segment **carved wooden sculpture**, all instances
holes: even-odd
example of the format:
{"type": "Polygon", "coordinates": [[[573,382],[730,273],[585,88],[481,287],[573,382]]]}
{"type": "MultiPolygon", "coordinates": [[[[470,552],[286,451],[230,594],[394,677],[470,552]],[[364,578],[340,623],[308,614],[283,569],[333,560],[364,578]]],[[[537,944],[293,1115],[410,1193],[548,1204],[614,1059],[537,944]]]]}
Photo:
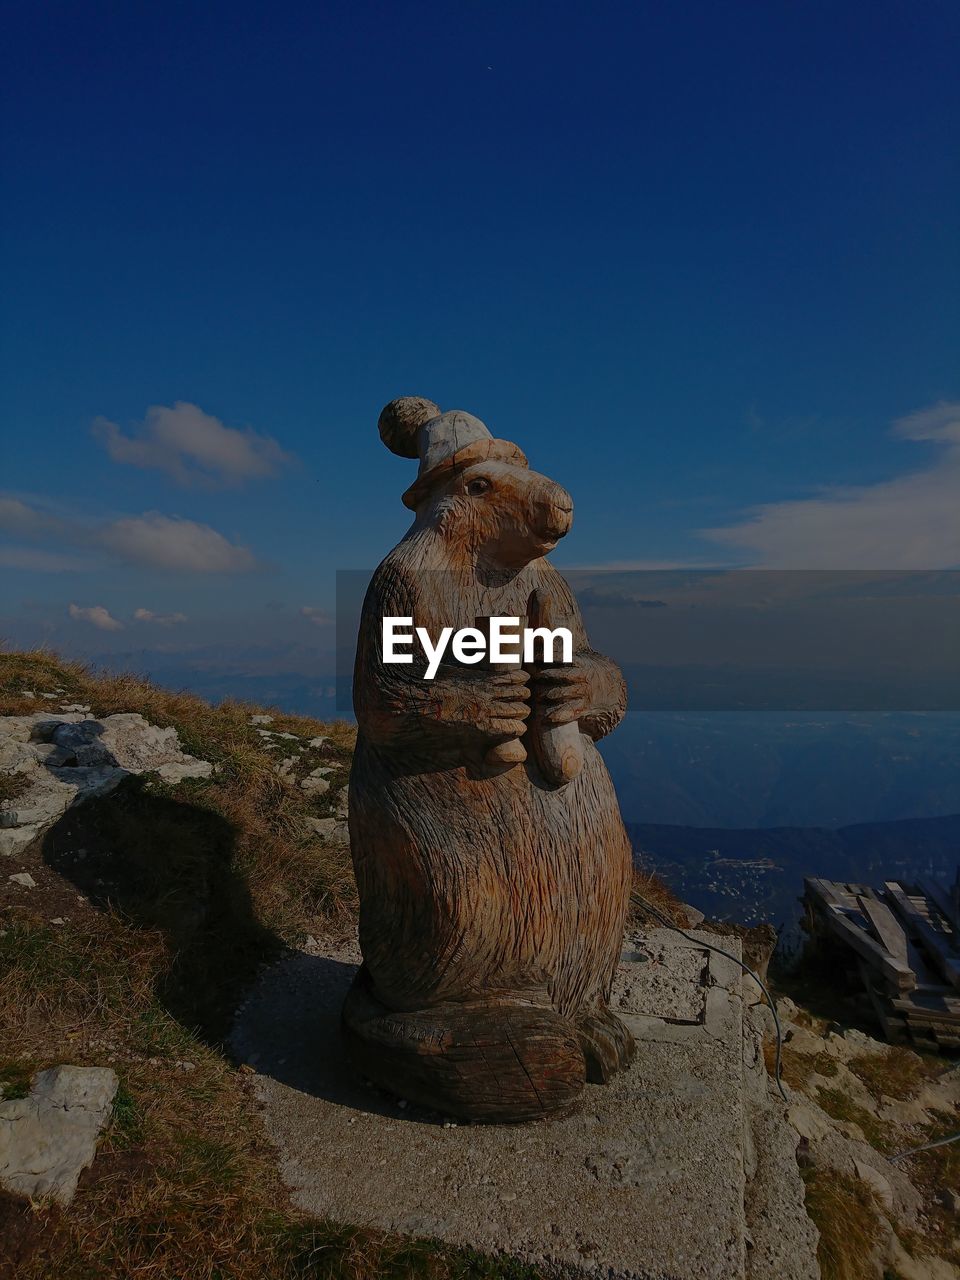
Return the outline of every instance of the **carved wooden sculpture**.
{"type": "Polygon", "coordinates": [[[420,459],[420,475],[402,499],[417,514],[411,529],[378,568],[366,593],[353,687],[359,731],[350,784],[350,830],[360,901],[360,939],[364,963],[343,1007],[344,1032],[353,1061],[369,1078],[403,1097],[470,1120],[519,1121],[563,1112],[573,1105],[586,1079],[604,1081],[633,1054],[631,1034],[606,1006],[623,934],[631,876],[631,852],[610,778],[594,743],[617,725],[625,710],[625,685],[615,664],[590,650],[573,593],[545,556],[572,526],[572,499],[561,486],[531,470],[518,446],[495,438],[477,418],[411,396],[393,402],[380,414],[380,435],[395,453],[420,459]],[[489,616],[521,617],[533,625],[567,626],[574,636],[574,664],[532,667],[442,664],[434,680],[424,680],[424,664],[388,665],[382,659],[382,617],[411,617],[435,638],[444,626],[473,627],[489,616]]]}

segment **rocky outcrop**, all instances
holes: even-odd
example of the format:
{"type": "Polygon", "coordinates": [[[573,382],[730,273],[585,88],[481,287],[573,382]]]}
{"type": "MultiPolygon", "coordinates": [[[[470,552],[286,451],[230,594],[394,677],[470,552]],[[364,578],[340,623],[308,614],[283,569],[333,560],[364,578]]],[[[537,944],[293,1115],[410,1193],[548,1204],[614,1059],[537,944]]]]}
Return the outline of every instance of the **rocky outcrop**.
{"type": "MultiPolygon", "coordinates": [[[[784,1106],[775,1093],[765,1067],[762,1045],[772,1048],[776,1034],[772,1016],[752,982],[745,982],[747,1044],[744,1069],[757,1174],[747,1182],[748,1217],[765,1226],[747,1274],[754,1280],[766,1280],[795,1272],[785,1270],[785,1259],[809,1254],[809,1228],[795,1212],[796,1183],[789,1166],[796,1160],[827,1177],[838,1175],[864,1185],[876,1209],[877,1227],[873,1255],[860,1261],[863,1274],[909,1276],[914,1280],[957,1280],[960,1271],[934,1255],[937,1251],[922,1193],[910,1178],[910,1162],[889,1159],[894,1152],[919,1146],[934,1118],[957,1114],[960,1098],[960,1066],[926,1079],[921,1059],[909,1050],[879,1042],[858,1029],[826,1026],[822,1030],[789,999],[778,1000],[777,1007],[784,1038],[784,1060],[794,1084],[784,1086],[789,1102],[784,1106]],[[896,1098],[884,1092],[875,1073],[878,1066],[889,1073],[891,1063],[907,1074],[896,1098]],[[904,1252],[902,1238],[929,1237],[929,1252],[910,1260],[904,1252]]],[[[890,1075],[891,1090],[897,1077],[890,1075]]]]}
{"type": "Polygon", "coordinates": [[[213,772],[213,764],[183,753],[175,728],[153,726],[140,714],[122,713],[95,719],[84,711],[53,713],[0,717],[0,774],[8,775],[16,785],[12,798],[0,801],[0,853],[12,855],[41,835],[73,805],[111,792],[129,775],[155,773],[172,785],[186,778],[205,778],[213,772]]]}
{"type": "Polygon", "coordinates": [[[816,1257],[819,1235],[806,1210],[803,1186],[797,1163],[798,1135],[789,1123],[779,1095],[774,1092],[765,1064],[762,1045],[767,1026],[758,1005],[749,1005],[756,983],[745,977],[742,985],[746,1006],[744,1013],[744,1150],[745,1180],[744,1205],[749,1235],[745,1275],[752,1280],[818,1280],[820,1273],[816,1257]]]}
{"type": "Polygon", "coordinates": [[[93,1161],[99,1134],[108,1120],[119,1080],[112,1069],[63,1065],[38,1073],[28,1096],[0,1102],[0,1184],[7,1190],[34,1199],[50,1197],[65,1205],[73,1198],[81,1172],[93,1161]]]}

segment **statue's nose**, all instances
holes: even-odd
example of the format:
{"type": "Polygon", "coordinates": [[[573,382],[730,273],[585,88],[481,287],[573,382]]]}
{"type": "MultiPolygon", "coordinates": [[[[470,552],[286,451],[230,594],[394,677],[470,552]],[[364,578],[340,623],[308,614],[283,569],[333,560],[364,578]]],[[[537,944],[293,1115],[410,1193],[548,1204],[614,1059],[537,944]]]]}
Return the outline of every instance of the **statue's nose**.
{"type": "Polygon", "coordinates": [[[569,493],[559,485],[553,483],[548,498],[549,505],[547,523],[548,527],[547,532],[554,539],[559,539],[566,535],[572,526],[573,512],[573,502],[569,493]]]}

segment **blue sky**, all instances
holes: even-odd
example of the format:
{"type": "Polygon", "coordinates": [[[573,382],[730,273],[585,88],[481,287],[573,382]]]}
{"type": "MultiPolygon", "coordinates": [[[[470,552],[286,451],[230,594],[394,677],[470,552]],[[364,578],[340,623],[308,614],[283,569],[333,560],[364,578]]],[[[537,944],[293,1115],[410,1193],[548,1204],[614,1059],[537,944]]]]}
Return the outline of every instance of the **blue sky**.
{"type": "Polygon", "coordinates": [[[420,394],[476,414],[574,492],[576,527],[555,556],[559,565],[660,564],[923,568],[960,565],[960,82],[955,69],[960,13],[953,3],[433,4],[228,4],[22,4],[7,15],[3,76],[3,259],[0,514],[0,635],[19,644],[45,638],[68,652],[245,643],[327,644],[335,569],[375,565],[408,525],[400,499],[414,465],[387,453],[375,432],[379,407],[397,394],[420,394]]]}

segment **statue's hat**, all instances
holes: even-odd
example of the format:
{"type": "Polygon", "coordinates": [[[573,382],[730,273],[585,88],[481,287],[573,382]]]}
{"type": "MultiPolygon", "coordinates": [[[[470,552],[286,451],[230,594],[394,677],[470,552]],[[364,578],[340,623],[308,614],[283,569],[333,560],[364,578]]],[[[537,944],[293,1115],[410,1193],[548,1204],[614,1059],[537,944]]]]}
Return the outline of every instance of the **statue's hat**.
{"type": "Polygon", "coordinates": [[[381,412],[378,424],[381,439],[396,455],[419,458],[418,478],[403,495],[403,503],[415,510],[436,481],[477,462],[493,458],[524,467],[528,465],[525,455],[514,443],[494,438],[482,420],[461,410],[441,411],[438,404],[420,397],[402,397],[389,403],[381,412]]]}

